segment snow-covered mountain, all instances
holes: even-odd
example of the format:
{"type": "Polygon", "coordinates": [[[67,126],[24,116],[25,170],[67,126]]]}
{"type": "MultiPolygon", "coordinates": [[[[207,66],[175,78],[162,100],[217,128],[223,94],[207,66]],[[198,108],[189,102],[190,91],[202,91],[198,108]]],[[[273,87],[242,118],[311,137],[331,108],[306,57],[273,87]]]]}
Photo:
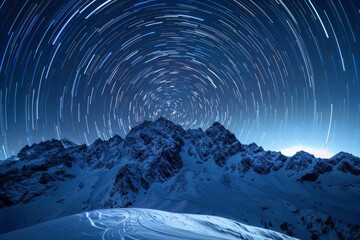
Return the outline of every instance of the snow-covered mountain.
{"type": "Polygon", "coordinates": [[[147,121],[132,129],[125,139],[117,136],[105,141],[99,139],[89,146],[75,144],[67,140],[52,140],[24,147],[17,155],[0,164],[0,232],[6,232],[64,216],[96,209],[134,207],[149,208],[177,212],[216,215],[236,220],[248,224],[278,231],[303,239],[360,239],[360,159],[348,153],[340,153],[329,159],[319,159],[305,152],[300,152],[291,157],[286,157],[278,152],[266,151],[255,144],[245,145],[240,143],[232,133],[216,122],[205,131],[198,129],[186,130],[161,117],[155,122],[147,121]]]}
{"type": "Polygon", "coordinates": [[[296,239],[273,231],[245,225],[234,221],[219,217],[202,215],[184,214],[172,213],[156,210],[128,208],[126,209],[115,209],[99,210],[73,215],[43,223],[16,231],[0,235],[0,240],[15,239],[34,239],[38,240],[63,239],[81,240],[88,239],[120,239],[173,240],[195,239],[200,240],[221,240],[244,239],[263,240],[270,239],[287,240],[296,239]]]}

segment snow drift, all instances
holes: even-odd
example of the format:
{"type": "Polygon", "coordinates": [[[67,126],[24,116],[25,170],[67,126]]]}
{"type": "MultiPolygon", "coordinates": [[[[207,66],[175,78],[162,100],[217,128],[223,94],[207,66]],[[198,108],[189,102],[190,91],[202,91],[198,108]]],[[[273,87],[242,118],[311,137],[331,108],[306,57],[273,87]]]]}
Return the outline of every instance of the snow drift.
{"type": "Polygon", "coordinates": [[[244,239],[262,240],[269,239],[295,239],[282,234],[272,231],[246,225],[220,217],[202,215],[180,214],[173,213],[155,210],[143,209],[130,208],[126,209],[118,209],[98,210],[74,215],[47,222],[6,234],[0,235],[0,240],[11,239],[64,240],[62,239],[73,240],[101,239],[106,240],[116,239],[120,240],[133,239],[160,240],[174,240],[195,239],[199,240],[244,239]]]}

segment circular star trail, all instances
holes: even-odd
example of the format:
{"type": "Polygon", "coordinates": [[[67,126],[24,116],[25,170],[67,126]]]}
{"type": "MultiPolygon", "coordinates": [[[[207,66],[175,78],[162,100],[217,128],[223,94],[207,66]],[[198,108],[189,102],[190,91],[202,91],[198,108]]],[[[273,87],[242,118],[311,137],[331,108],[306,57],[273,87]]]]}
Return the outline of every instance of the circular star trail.
{"type": "Polygon", "coordinates": [[[360,155],[360,91],[359,82],[360,50],[360,2],[356,0],[300,0],[296,1],[274,0],[267,1],[237,0],[141,1],[91,0],[45,1],[27,0],[17,1],[3,0],[0,6],[0,143],[1,149],[0,160],[15,154],[24,145],[52,138],[67,138],[79,143],[91,144],[96,138],[108,139],[115,134],[126,135],[132,127],[145,120],[155,120],[161,115],[186,128],[206,128],[216,120],[235,133],[239,140],[244,143],[256,142],[266,148],[276,150],[300,144],[329,150],[335,152],[342,150],[360,155]]]}

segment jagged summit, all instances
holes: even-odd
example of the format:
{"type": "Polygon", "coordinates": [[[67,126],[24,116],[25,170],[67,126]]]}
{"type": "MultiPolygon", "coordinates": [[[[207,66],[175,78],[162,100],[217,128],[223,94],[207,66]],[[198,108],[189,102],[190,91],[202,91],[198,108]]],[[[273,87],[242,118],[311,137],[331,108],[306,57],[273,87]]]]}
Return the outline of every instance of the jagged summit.
{"type": "Polygon", "coordinates": [[[116,134],[111,138],[109,139],[112,141],[119,142],[123,141],[123,138],[120,136],[116,134]]]}
{"type": "Polygon", "coordinates": [[[315,158],[315,157],[314,155],[302,150],[301,150],[297,152],[296,151],[295,155],[292,156],[295,157],[300,158],[298,157],[307,158],[315,158]]]}
{"type": "Polygon", "coordinates": [[[61,139],[60,141],[65,148],[75,147],[78,146],[77,144],[73,142],[66,138],[61,139]]]}
{"type": "Polygon", "coordinates": [[[333,159],[337,159],[346,158],[350,158],[355,157],[355,156],[349,153],[347,153],[342,151],[338,153],[332,157],[330,158],[333,159]]]}
{"type": "Polygon", "coordinates": [[[162,116],[161,116],[156,120],[154,121],[157,122],[167,124],[175,124],[173,122],[162,116]]]}
{"type": "Polygon", "coordinates": [[[336,234],[352,239],[359,239],[360,211],[358,204],[360,197],[360,159],[350,154],[340,153],[329,159],[321,159],[305,152],[300,152],[289,158],[279,152],[267,151],[254,143],[248,145],[240,143],[232,133],[217,121],[207,129],[185,129],[164,118],[160,118],[155,121],[146,121],[133,128],[125,138],[116,135],[107,140],[99,139],[89,146],[75,144],[68,140],[51,140],[25,147],[14,157],[0,164],[0,216],[12,216],[0,218],[0,231],[7,231],[67,215],[95,209],[126,207],[141,207],[180,212],[214,214],[283,232],[304,239],[318,236],[324,240],[336,234]],[[334,227],[326,225],[330,216],[334,227]]]}
{"type": "MultiPolygon", "coordinates": [[[[219,122],[215,122],[205,130],[201,129],[202,128],[185,130],[179,125],[177,125],[163,116],[153,121],[147,120],[133,127],[125,138],[125,139],[120,136],[116,134],[108,140],[104,140],[100,138],[96,139],[91,145],[98,145],[105,142],[109,141],[114,142],[119,144],[126,139],[127,136],[131,136],[139,134],[141,132],[146,132],[148,131],[152,134],[158,134],[162,135],[166,132],[170,132],[176,130],[182,134],[189,135],[200,135],[204,132],[208,136],[212,138],[222,136],[223,139],[231,142],[238,141],[233,133],[227,129],[219,122]]],[[[30,146],[27,145],[19,151],[22,152],[28,149],[33,148],[33,149],[40,148],[48,146],[58,146],[62,144],[64,148],[75,147],[79,145],[66,138],[60,139],[62,140],[53,139],[38,143],[35,143],[30,146]]],[[[302,150],[291,157],[302,158],[314,158],[314,155],[302,150]]],[[[250,143],[249,145],[243,145],[255,152],[261,152],[266,151],[260,146],[255,143],[250,143]]],[[[351,154],[344,152],[340,152],[334,156],[330,159],[336,159],[349,158],[356,157],[351,154]]]]}
{"type": "Polygon", "coordinates": [[[227,130],[220,122],[216,121],[208,128],[212,128],[217,129],[224,131],[227,130]]]}

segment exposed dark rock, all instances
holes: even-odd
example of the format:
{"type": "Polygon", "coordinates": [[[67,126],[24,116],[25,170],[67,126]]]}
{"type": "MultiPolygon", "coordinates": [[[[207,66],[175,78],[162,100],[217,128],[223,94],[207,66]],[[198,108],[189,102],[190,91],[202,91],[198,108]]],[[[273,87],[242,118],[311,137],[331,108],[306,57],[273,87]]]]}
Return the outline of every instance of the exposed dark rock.
{"type": "Polygon", "coordinates": [[[297,153],[292,157],[290,158],[288,163],[286,167],[286,170],[301,171],[305,170],[312,164],[315,159],[314,156],[308,153],[301,151],[297,153]]]}
{"type": "Polygon", "coordinates": [[[135,164],[126,164],[118,173],[115,178],[114,187],[113,191],[119,192],[121,195],[125,195],[129,193],[129,191],[136,193],[138,192],[142,184],[141,172],[137,165],[135,164]]]}
{"type": "Polygon", "coordinates": [[[1,193],[0,196],[0,209],[5,207],[9,207],[16,204],[16,202],[13,202],[11,196],[9,196],[9,195],[5,193],[1,193]]]}
{"type": "Polygon", "coordinates": [[[342,152],[339,153],[330,159],[333,160],[336,162],[338,162],[337,167],[340,171],[342,171],[346,173],[350,173],[354,175],[360,175],[360,158],[354,156],[350,154],[342,152]]]}
{"type": "Polygon", "coordinates": [[[317,173],[311,172],[313,173],[308,173],[301,177],[301,181],[311,181],[313,182],[317,180],[319,176],[319,174],[317,173]]]}
{"type": "Polygon", "coordinates": [[[55,178],[51,175],[47,173],[42,173],[42,174],[39,180],[39,183],[44,184],[46,184],[52,181],[55,181],[55,178]]]}

